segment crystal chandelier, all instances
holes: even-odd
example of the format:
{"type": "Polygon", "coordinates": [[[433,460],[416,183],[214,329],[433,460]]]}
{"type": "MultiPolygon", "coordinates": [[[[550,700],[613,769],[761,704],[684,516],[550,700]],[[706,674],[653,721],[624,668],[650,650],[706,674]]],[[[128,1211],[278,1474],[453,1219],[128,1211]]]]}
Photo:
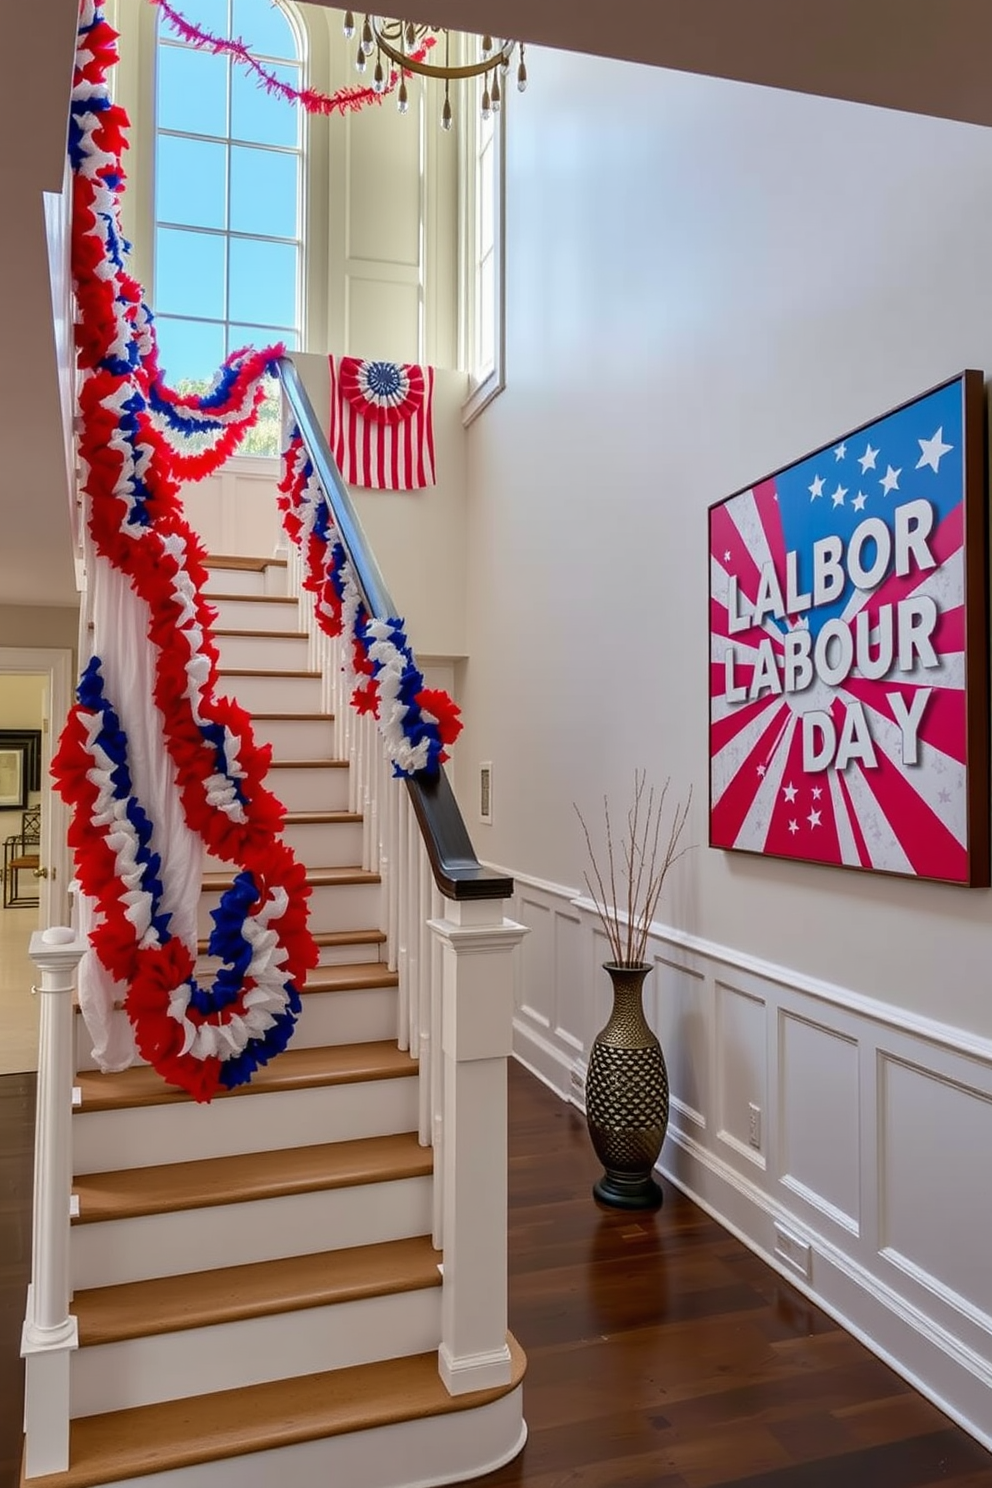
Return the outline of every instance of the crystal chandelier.
{"type": "MultiPolygon", "coordinates": [[[[442,129],[451,130],[453,118],[450,97],[450,85],[453,80],[482,78],[481,115],[486,120],[501,110],[505,78],[518,42],[487,37],[475,38],[480,53],[476,61],[451,60],[451,33],[445,29],[416,23],[387,19],[367,13],[361,27],[356,57],[356,69],[363,74],[374,54],[373,90],[379,94],[387,91],[388,69],[383,59],[397,68],[399,79],[397,101],[399,112],[405,114],[410,106],[405,74],[411,73],[444,81],[444,100],[441,117],[442,129]],[[443,63],[432,58],[443,49],[443,63]]],[[[522,93],[528,84],[524,44],[520,42],[516,86],[522,93]]],[[[344,35],[350,39],[356,35],[355,14],[349,10],[344,16],[344,35]]]]}

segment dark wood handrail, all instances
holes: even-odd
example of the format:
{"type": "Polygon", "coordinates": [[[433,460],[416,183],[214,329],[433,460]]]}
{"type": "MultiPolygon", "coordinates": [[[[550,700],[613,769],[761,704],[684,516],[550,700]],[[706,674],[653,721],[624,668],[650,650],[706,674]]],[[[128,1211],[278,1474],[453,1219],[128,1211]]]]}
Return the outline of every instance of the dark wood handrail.
{"type": "MultiPolygon", "coordinates": [[[[509,898],[513,892],[513,880],[481,866],[475,854],[469,834],[443,767],[434,775],[424,771],[404,777],[436,884],[445,897],[456,900],[509,898]]],[[[393,619],[398,614],[362,528],[349,493],[334,460],[327,441],[296,368],[289,358],[280,358],[278,368],[281,384],[293,417],[333,515],[337,531],[351,565],[369,615],[378,619],[393,619]]]]}

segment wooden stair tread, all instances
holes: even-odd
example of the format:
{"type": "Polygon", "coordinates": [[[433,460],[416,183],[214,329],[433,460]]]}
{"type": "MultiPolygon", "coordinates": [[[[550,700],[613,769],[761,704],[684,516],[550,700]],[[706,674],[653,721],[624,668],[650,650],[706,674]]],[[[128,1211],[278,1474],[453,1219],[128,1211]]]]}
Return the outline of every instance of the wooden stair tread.
{"type": "MultiPolygon", "coordinates": [[[[327,867],[306,869],[306,881],[308,885],[318,887],[326,886],[360,884],[376,884],[381,881],[378,873],[356,867],[327,867]]],[[[206,892],[224,891],[233,886],[235,875],[228,871],[205,872],[202,876],[202,888],[206,892]]]]}
{"type": "Polygon", "coordinates": [[[70,1470],[29,1480],[28,1488],[96,1488],[105,1483],[369,1429],[476,1408],[504,1397],[519,1385],[526,1369],[526,1356],[510,1334],[511,1378],[507,1385],[450,1397],[438,1376],[437,1355],[433,1352],[77,1419],[70,1424],[70,1470]]]}
{"type": "Polygon", "coordinates": [[[432,1150],[420,1146],[415,1132],[392,1135],[109,1172],[75,1176],[72,1189],[79,1197],[79,1214],[72,1223],[91,1223],[258,1200],[426,1176],[432,1172],[432,1150]]]}
{"type": "Polygon", "coordinates": [[[348,761],[339,759],[319,759],[283,760],[275,760],[271,762],[269,769],[348,769],[348,761]]]}
{"type": "Polygon", "coordinates": [[[205,567],[232,570],[241,570],[251,572],[263,572],[268,567],[287,567],[288,559],[275,557],[269,558],[245,557],[238,555],[209,555],[203,561],[205,567]]]}
{"type": "MultiPolygon", "coordinates": [[[[385,943],[387,939],[386,933],[377,927],[358,930],[349,930],[312,932],[312,937],[318,948],[331,948],[385,943]]],[[[197,941],[197,953],[205,957],[208,953],[208,938],[202,938],[197,941]]],[[[329,966],[320,970],[330,970],[329,966]]]]}
{"type": "Polygon", "coordinates": [[[289,605],[298,605],[298,600],[295,596],[241,593],[223,593],[216,591],[212,591],[204,597],[212,604],[220,601],[229,602],[265,603],[289,605]]]}
{"type": "MultiPolygon", "coordinates": [[[[284,1050],[277,1059],[257,1071],[249,1083],[217,1096],[223,1100],[253,1095],[415,1076],[418,1063],[390,1041],[284,1050]]],[[[74,1109],[75,1115],[188,1102],[192,1099],[183,1089],[166,1084],[151,1066],[135,1065],[110,1075],[95,1071],[80,1071],[74,1079],[82,1100],[74,1109]]]]}
{"type": "Polygon", "coordinates": [[[295,632],[289,631],[234,628],[220,628],[214,627],[212,633],[214,637],[240,637],[300,641],[308,640],[307,632],[295,632]]]}
{"type": "Polygon", "coordinates": [[[284,825],[354,824],[359,824],[364,820],[361,813],[346,811],[299,811],[297,812],[287,812],[284,818],[284,825]]]}
{"type": "Polygon", "coordinates": [[[220,667],[218,671],[218,677],[252,677],[309,679],[320,678],[322,674],[318,671],[308,670],[283,670],[275,671],[270,669],[220,667]]]}
{"type": "Polygon", "coordinates": [[[252,1263],[195,1273],[77,1291],[71,1309],[77,1317],[80,1347],[85,1347],[221,1324],[361,1299],[439,1286],[441,1256],[427,1235],[353,1248],[252,1263]]]}
{"type": "Polygon", "coordinates": [[[301,990],[304,995],[347,991],[397,987],[399,983],[398,972],[391,970],[385,962],[369,962],[365,963],[344,963],[318,967],[309,972],[305,984],[301,990]]]}

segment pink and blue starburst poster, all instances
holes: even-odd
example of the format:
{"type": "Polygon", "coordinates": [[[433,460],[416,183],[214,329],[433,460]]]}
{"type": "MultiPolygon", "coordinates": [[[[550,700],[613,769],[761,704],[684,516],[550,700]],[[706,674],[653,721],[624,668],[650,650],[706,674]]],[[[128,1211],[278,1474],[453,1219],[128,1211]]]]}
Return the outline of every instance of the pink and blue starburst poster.
{"type": "Polygon", "coordinates": [[[710,846],[971,886],[989,886],[989,751],[987,465],[983,373],[970,370],[710,507],[710,846]]]}

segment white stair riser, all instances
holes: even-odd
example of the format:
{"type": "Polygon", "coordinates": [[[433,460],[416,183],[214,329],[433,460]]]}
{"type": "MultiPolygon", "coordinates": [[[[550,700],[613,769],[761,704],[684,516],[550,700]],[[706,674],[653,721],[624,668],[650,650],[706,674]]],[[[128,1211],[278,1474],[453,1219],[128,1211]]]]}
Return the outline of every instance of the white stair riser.
{"type": "Polygon", "coordinates": [[[383,942],[366,944],[350,944],[319,947],[319,967],[345,964],[374,962],[386,959],[386,948],[383,942]]]}
{"type": "MultiPolygon", "coordinates": [[[[292,1047],[321,1047],[326,1045],[395,1039],[398,1033],[397,988],[362,989],[305,996],[292,1047]]],[[[378,944],[320,948],[320,966],[376,962],[382,958],[385,949],[378,944]]],[[[77,1015],[75,1021],[76,1047],[75,1068],[80,1071],[98,1068],[92,1054],[92,1042],[81,1016],[77,1015]]],[[[208,962],[200,961],[197,967],[198,980],[207,981],[214,974],[208,962]]],[[[126,1019],[124,1012],[115,1012],[114,1018],[126,1019]]],[[[147,1062],[139,1058],[136,1063],[147,1062]]]]}
{"type": "Polygon", "coordinates": [[[458,1484],[496,1470],[521,1452],[527,1437],[522,1411],[522,1385],[491,1404],[358,1432],[346,1433],[280,1449],[254,1453],[118,1481],[112,1488],[274,1488],[312,1488],[318,1484],[346,1485],[350,1488],[426,1488],[430,1485],[458,1484]]]}
{"type": "Polygon", "coordinates": [[[348,809],[348,769],[339,767],[283,768],[276,766],[269,770],[265,783],[288,811],[342,811],[348,809]]]}
{"type": "Polygon", "coordinates": [[[299,677],[274,675],[268,676],[234,676],[220,672],[217,691],[233,698],[250,713],[317,712],[321,711],[321,680],[317,676],[299,677]]]}
{"type": "MultiPolygon", "coordinates": [[[[312,887],[309,903],[310,927],[312,931],[336,931],[378,925],[381,885],[376,883],[354,884],[336,884],[312,887]]],[[[201,893],[198,911],[198,936],[207,937],[215,926],[210,914],[219,904],[221,896],[219,890],[201,893]]]]}
{"type": "Polygon", "coordinates": [[[305,637],[274,634],[264,636],[240,636],[218,635],[214,637],[218,648],[221,668],[250,668],[274,672],[307,670],[310,645],[305,637]]]}
{"type": "Polygon", "coordinates": [[[74,1418],[335,1369],[426,1352],[440,1345],[440,1286],[324,1306],[80,1349],[71,1360],[71,1414],[74,1418]]]}
{"type": "Polygon", "coordinates": [[[275,632],[298,631],[301,627],[298,601],[270,603],[248,597],[233,599],[215,599],[211,601],[217,611],[216,628],[223,630],[257,630],[275,632]]]}
{"type": "MultiPolygon", "coordinates": [[[[360,822],[287,823],[282,836],[298,858],[306,867],[346,867],[361,862],[363,826],[360,822]]],[[[227,865],[220,859],[208,856],[204,860],[204,871],[221,871],[227,865]]]]}
{"type": "Polygon", "coordinates": [[[191,1102],[135,1108],[127,1111],[75,1112],[72,1125],[74,1173],[95,1173],[296,1147],[304,1140],[343,1141],[413,1130],[418,1122],[417,1078],[413,1076],[309,1089],[220,1098],[204,1108],[191,1102]]]}
{"type": "Polygon", "coordinates": [[[267,593],[265,572],[250,570],[208,569],[208,576],[204,591],[208,595],[216,592],[241,595],[261,595],[267,593]]]}
{"type": "Polygon", "coordinates": [[[75,1290],[199,1271],[205,1266],[234,1265],[375,1243],[430,1233],[432,1226],[432,1178],[426,1176],[301,1194],[90,1224],[73,1224],[70,1234],[71,1284],[75,1290]]]}
{"type": "Polygon", "coordinates": [[[315,1048],[351,1043],[396,1040],[398,1036],[398,993],[395,986],[342,992],[305,994],[302,999],[303,1006],[293,1041],[293,1048],[315,1048]]]}
{"type": "Polygon", "coordinates": [[[330,759],[335,757],[334,720],[329,716],[312,719],[280,719],[254,718],[252,724],[254,737],[258,743],[270,743],[273,747],[273,758],[277,760],[330,759]]]}

